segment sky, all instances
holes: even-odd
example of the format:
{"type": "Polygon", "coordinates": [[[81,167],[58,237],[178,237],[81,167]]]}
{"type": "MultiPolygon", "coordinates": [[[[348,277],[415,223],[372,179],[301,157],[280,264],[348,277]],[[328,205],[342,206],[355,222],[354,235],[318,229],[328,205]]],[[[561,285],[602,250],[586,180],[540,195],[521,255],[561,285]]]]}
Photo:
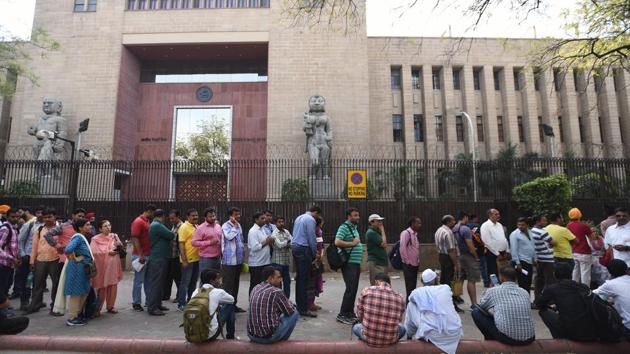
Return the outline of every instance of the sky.
{"type": "MultiPolygon", "coordinates": [[[[514,16],[511,7],[512,0],[502,0],[498,6],[489,9],[491,16],[485,20],[473,31],[468,30],[474,19],[463,15],[464,9],[474,0],[367,0],[367,31],[369,36],[424,36],[428,37],[455,36],[523,38],[560,37],[564,36],[560,14],[564,8],[573,8],[577,0],[546,0],[547,5],[525,18],[514,16]],[[410,9],[410,3],[417,3],[410,9]],[[436,8],[436,2],[440,2],[436,8]]],[[[29,37],[32,25],[35,0],[0,0],[0,24],[3,30],[0,35],[6,36],[7,31],[17,37],[25,39],[29,37]]]]}

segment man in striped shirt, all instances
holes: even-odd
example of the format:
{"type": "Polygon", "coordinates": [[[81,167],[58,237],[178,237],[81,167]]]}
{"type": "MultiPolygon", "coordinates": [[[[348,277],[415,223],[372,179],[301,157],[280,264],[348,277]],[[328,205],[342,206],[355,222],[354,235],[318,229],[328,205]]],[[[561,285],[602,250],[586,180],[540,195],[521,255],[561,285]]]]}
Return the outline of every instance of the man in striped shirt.
{"type": "Polygon", "coordinates": [[[537,274],[535,282],[535,300],[539,297],[542,292],[543,288],[552,284],[555,283],[554,270],[554,261],[552,247],[556,245],[556,241],[552,239],[552,238],[545,229],[548,223],[547,218],[542,215],[537,215],[534,220],[535,224],[530,233],[534,243],[537,263],[537,274]]]}
{"type": "Polygon", "coordinates": [[[268,266],[263,269],[262,274],[265,281],[255,286],[251,292],[247,327],[247,331],[250,341],[261,344],[270,344],[275,342],[288,340],[297,322],[299,315],[293,305],[280,288],[282,281],[281,272],[272,266],[268,266]]]}
{"type": "Polygon", "coordinates": [[[335,245],[340,253],[345,253],[348,257],[348,261],[342,267],[342,274],[345,285],[345,289],[339,313],[335,319],[339,322],[351,325],[356,322],[357,317],[354,313],[354,305],[359,283],[363,250],[359,235],[357,228],[360,218],[359,210],[352,207],[346,210],[346,215],[347,219],[338,229],[335,239],[335,245]]]}

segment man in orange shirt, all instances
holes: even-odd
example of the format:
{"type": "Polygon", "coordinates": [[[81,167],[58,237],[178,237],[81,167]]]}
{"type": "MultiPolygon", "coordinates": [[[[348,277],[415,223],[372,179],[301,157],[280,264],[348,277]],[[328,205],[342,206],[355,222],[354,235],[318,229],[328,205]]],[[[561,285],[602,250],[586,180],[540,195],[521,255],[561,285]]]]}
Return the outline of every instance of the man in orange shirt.
{"type": "Polygon", "coordinates": [[[39,311],[39,309],[46,306],[43,302],[43,294],[46,287],[46,281],[49,275],[52,281],[51,301],[51,315],[57,315],[52,312],[52,307],[54,303],[61,270],[61,265],[59,261],[60,256],[56,248],[50,245],[44,237],[48,232],[56,227],[56,211],[52,208],[46,208],[43,213],[43,217],[44,225],[38,228],[33,235],[32,248],[30,259],[30,267],[33,272],[33,284],[32,299],[26,310],[26,314],[30,314],[39,311]]]}

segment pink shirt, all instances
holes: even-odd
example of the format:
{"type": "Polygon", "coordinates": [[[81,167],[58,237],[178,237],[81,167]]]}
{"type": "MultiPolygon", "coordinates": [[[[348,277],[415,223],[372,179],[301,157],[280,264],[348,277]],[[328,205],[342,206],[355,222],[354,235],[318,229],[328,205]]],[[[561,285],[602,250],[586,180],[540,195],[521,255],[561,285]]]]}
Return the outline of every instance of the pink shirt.
{"type": "Polygon", "coordinates": [[[404,263],[411,266],[419,266],[419,242],[417,238],[417,233],[410,228],[409,228],[400,233],[400,253],[403,264],[404,263]]]}
{"type": "Polygon", "coordinates": [[[200,257],[211,258],[221,257],[221,250],[222,229],[220,225],[216,223],[211,225],[205,222],[198,226],[193,236],[192,245],[198,249],[199,255],[200,257]]]}

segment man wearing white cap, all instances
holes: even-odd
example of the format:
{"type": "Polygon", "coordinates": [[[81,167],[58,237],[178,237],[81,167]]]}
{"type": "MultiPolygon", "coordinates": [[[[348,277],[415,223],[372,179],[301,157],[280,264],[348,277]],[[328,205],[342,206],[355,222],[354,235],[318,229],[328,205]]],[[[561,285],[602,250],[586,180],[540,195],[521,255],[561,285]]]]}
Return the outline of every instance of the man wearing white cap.
{"type": "Polygon", "coordinates": [[[461,319],[455,310],[452,300],[452,293],[449,285],[436,285],[437,275],[432,269],[427,269],[422,272],[422,276],[423,287],[419,287],[412,292],[407,306],[405,328],[406,326],[408,338],[421,339],[432,343],[441,350],[449,354],[454,354],[457,350],[458,344],[463,334],[461,319]]]}
{"type": "Polygon", "coordinates": [[[368,258],[368,265],[370,284],[375,286],[375,275],[381,273],[387,274],[388,265],[387,248],[387,242],[383,222],[384,218],[377,214],[372,214],[368,217],[369,227],[366,233],[366,239],[368,258]]]}

